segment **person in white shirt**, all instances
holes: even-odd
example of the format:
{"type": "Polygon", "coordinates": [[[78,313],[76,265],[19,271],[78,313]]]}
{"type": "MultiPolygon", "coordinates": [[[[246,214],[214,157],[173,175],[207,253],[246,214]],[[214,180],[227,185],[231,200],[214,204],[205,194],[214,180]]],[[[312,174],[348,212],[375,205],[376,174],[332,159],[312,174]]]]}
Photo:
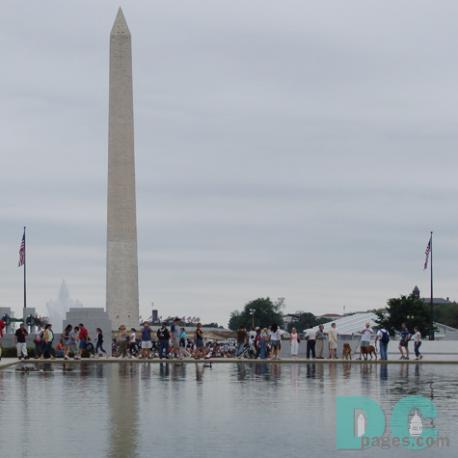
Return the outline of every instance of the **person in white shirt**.
{"type": "Polygon", "coordinates": [[[362,355],[364,354],[364,358],[367,359],[368,350],[373,332],[373,331],[370,326],[370,323],[366,323],[365,330],[361,331],[362,337],[361,335],[360,348],[360,359],[362,359],[362,355]]]}
{"type": "Polygon", "coordinates": [[[315,352],[315,348],[316,340],[315,341],[316,332],[312,329],[308,331],[307,330],[306,336],[306,338],[305,336],[307,342],[306,347],[306,356],[308,360],[311,356],[314,360],[316,356],[315,352]]]}
{"type": "Polygon", "coordinates": [[[291,331],[290,338],[290,342],[291,356],[297,357],[298,356],[299,346],[299,336],[295,327],[293,327],[291,331]]]}
{"type": "Polygon", "coordinates": [[[336,327],[336,323],[332,323],[330,328],[326,334],[327,334],[329,341],[329,359],[337,359],[337,351],[338,339],[338,335],[336,327]]]}
{"type": "Polygon", "coordinates": [[[419,350],[420,347],[422,343],[422,337],[418,327],[414,327],[414,349],[415,355],[417,360],[422,359],[423,356],[422,355],[419,350]]]}
{"type": "Polygon", "coordinates": [[[137,337],[136,330],[135,328],[131,328],[131,332],[129,338],[129,357],[135,358],[137,356],[135,356],[137,352],[136,347],[136,341],[137,337]]]}
{"type": "Polygon", "coordinates": [[[279,355],[281,350],[281,337],[280,330],[277,324],[275,323],[271,326],[270,331],[270,341],[272,353],[271,359],[279,359],[279,355]]]}
{"type": "Polygon", "coordinates": [[[319,359],[323,359],[324,341],[326,337],[326,333],[324,331],[324,325],[320,324],[318,329],[315,334],[316,348],[316,358],[319,359]]]}
{"type": "Polygon", "coordinates": [[[248,342],[251,348],[253,348],[255,347],[256,331],[252,329],[248,332],[248,338],[249,342],[248,342]]]}

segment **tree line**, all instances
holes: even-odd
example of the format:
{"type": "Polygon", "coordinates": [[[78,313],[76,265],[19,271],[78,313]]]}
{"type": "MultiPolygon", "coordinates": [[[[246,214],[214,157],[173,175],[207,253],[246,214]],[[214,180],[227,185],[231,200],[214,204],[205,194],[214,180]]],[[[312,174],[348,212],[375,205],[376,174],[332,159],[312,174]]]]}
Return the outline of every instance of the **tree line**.
{"type": "MultiPolygon", "coordinates": [[[[425,337],[431,334],[433,326],[430,307],[428,302],[420,298],[418,288],[415,288],[410,294],[388,299],[386,307],[372,310],[378,317],[377,323],[387,329],[392,334],[401,328],[401,324],[405,323],[410,330],[417,326],[425,337]]],[[[284,329],[284,322],[282,310],[283,306],[283,300],[272,301],[269,297],[261,297],[247,303],[241,311],[233,311],[230,316],[228,327],[232,330],[237,330],[241,325],[247,328],[256,327],[269,327],[274,323],[284,329]]],[[[434,304],[434,321],[458,329],[458,302],[453,302],[434,304]]],[[[293,326],[300,332],[331,320],[321,318],[309,312],[297,312],[294,319],[285,327],[289,332],[293,326]]]]}
{"type": "MultiPolygon", "coordinates": [[[[241,325],[248,329],[253,327],[269,328],[274,322],[283,329],[284,325],[284,320],[282,310],[283,304],[282,300],[273,301],[268,297],[264,298],[258,298],[247,303],[241,311],[235,311],[231,313],[228,326],[232,330],[237,330],[241,325]]],[[[294,320],[287,324],[286,330],[291,331],[293,326],[300,332],[331,320],[320,318],[309,312],[296,312],[294,320]]]]}

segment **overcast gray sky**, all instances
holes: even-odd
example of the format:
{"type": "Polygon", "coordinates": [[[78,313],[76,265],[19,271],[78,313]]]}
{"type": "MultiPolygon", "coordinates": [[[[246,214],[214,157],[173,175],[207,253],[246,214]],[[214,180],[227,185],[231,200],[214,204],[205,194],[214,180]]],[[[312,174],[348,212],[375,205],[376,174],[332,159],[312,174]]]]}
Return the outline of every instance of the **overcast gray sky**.
{"type": "Polygon", "coordinates": [[[437,295],[458,298],[458,214],[456,210],[458,155],[458,116],[457,1],[449,0],[344,1],[264,0],[47,1],[33,2],[3,0],[0,18],[0,127],[1,131],[0,202],[0,306],[22,307],[22,272],[16,265],[23,224],[28,226],[28,302],[43,312],[46,301],[55,297],[62,278],[66,280],[72,296],[88,306],[105,306],[105,269],[109,34],[118,6],[122,5],[133,39],[134,95],[141,314],[146,317],[153,301],[162,314],[192,315],[226,324],[230,312],[258,296],[286,297],[286,311],[339,312],[383,306],[387,298],[409,292],[416,283],[426,296],[429,288],[428,273],[423,271],[424,253],[430,230],[435,230],[434,251],[437,295]]]}

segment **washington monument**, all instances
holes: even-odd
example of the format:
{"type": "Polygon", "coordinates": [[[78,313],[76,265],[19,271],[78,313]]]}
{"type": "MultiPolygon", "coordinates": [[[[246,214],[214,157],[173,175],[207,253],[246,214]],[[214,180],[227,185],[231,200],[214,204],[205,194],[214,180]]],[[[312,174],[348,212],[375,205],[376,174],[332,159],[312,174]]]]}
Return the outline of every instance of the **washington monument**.
{"type": "Polygon", "coordinates": [[[114,330],[123,324],[129,328],[138,326],[139,312],[138,271],[137,247],[136,208],[134,141],[131,38],[130,32],[121,9],[119,9],[110,35],[109,107],[108,173],[107,238],[106,308],[114,330]]]}

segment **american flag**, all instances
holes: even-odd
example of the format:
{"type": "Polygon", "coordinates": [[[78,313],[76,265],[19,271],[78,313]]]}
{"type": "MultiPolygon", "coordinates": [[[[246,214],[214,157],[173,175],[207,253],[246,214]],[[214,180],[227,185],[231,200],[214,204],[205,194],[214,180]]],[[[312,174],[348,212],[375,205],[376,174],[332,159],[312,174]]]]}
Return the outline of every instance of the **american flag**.
{"type": "Polygon", "coordinates": [[[21,242],[19,250],[19,256],[18,267],[19,267],[25,264],[25,229],[24,232],[21,242]]]}
{"type": "Polygon", "coordinates": [[[426,259],[425,257],[424,269],[426,270],[428,266],[428,262],[430,253],[431,251],[431,236],[430,238],[425,251],[426,259]]]}

